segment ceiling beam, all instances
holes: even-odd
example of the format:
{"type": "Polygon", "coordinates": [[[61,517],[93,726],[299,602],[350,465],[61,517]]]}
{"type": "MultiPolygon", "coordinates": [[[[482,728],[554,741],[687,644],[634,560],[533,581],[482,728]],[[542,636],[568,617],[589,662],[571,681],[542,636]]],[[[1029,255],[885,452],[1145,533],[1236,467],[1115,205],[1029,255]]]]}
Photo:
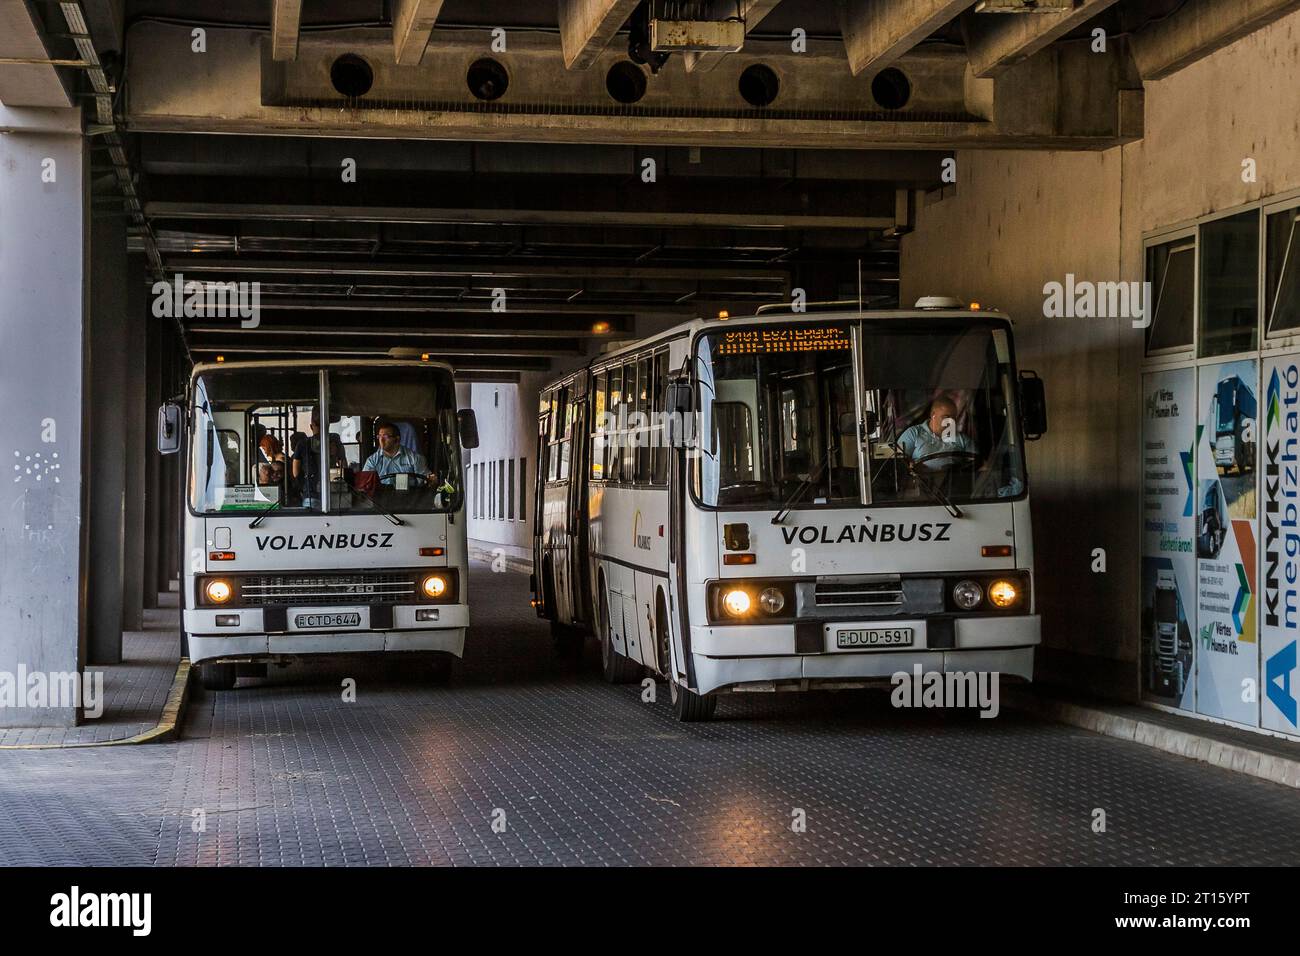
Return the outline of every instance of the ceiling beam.
{"type": "Polygon", "coordinates": [[[893,218],[876,216],[674,212],[630,210],[575,210],[426,208],[307,205],[269,205],[245,203],[189,202],[150,202],[145,205],[145,215],[152,219],[270,220],[309,222],[328,221],[425,224],[429,223],[559,225],[599,225],[662,228],[880,230],[894,226],[893,218]]]}
{"type": "Polygon", "coordinates": [[[558,15],[564,64],[569,69],[587,69],[609,44],[637,6],[640,0],[558,0],[558,15]]]}
{"type": "Polygon", "coordinates": [[[211,259],[201,255],[174,255],[166,257],[169,270],[188,274],[223,273],[258,275],[327,275],[409,277],[528,277],[693,280],[701,279],[758,281],[784,283],[788,277],[788,269],[769,269],[693,266],[667,266],[551,265],[502,262],[470,265],[452,264],[398,263],[297,260],[211,259]]]}
{"type": "MultiPolygon", "coordinates": [[[[746,33],[752,31],[778,4],[781,0],[741,0],[741,10],[745,23],[746,33]]],[[[683,58],[686,72],[708,72],[718,65],[727,54],[726,52],[693,52],[685,53],[683,58]]],[[[732,0],[724,0],[728,7],[733,6],[732,0]]]]}
{"type": "Polygon", "coordinates": [[[1154,80],[1166,77],[1295,10],[1300,9],[1300,0],[1201,0],[1179,8],[1172,15],[1144,26],[1131,37],[1131,53],[1143,80],[1154,80]]]}
{"type": "MultiPolygon", "coordinates": [[[[364,327],[344,327],[294,324],[282,325],[266,321],[265,317],[257,328],[260,332],[312,336],[341,336],[362,334],[404,338],[449,338],[472,336],[477,339],[524,339],[541,338],[554,340],[561,336],[566,340],[615,337],[631,333],[630,323],[605,323],[609,328],[604,332],[596,332],[592,321],[578,327],[569,327],[570,323],[562,323],[559,316],[549,317],[545,326],[522,326],[516,322],[513,312],[496,315],[497,320],[490,324],[436,328],[373,325],[368,321],[364,327]]],[[[186,329],[195,334],[224,334],[232,331],[229,325],[201,325],[187,321],[186,329]]]]}
{"type": "Polygon", "coordinates": [[[1033,55],[1110,7],[1117,0],[1080,0],[1079,5],[1065,12],[1040,12],[1030,15],[995,15],[968,12],[963,17],[962,22],[970,64],[974,75],[983,78],[993,77],[1033,55]]]}
{"type": "Polygon", "coordinates": [[[959,15],[970,4],[970,0],[839,0],[841,19],[841,31],[852,74],[856,76],[863,72],[876,73],[897,61],[919,43],[959,15]]]}
{"type": "Polygon", "coordinates": [[[273,0],[272,23],[272,59],[279,61],[291,61],[297,59],[298,53],[302,0],[273,0]]]}
{"type": "Polygon", "coordinates": [[[0,57],[28,62],[0,65],[0,102],[9,107],[71,107],[74,101],[56,67],[48,62],[51,54],[47,47],[44,33],[30,5],[22,0],[0,0],[0,57]]]}
{"type": "Polygon", "coordinates": [[[398,65],[415,65],[421,62],[426,48],[444,0],[395,0],[393,11],[393,36],[395,60],[398,65]]]}

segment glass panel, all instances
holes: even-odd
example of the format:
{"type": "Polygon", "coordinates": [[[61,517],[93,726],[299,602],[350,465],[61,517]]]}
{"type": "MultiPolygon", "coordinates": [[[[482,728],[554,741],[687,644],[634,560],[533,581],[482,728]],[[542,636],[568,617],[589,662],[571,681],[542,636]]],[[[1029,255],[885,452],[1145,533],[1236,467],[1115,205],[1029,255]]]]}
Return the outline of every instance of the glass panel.
{"type": "Polygon", "coordinates": [[[651,361],[648,356],[638,361],[638,386],[635,407],[638,414],[635,456],[636,462],[636,479],[638,483],[648,483],[650,479],[651,443],[654,437],[650,430],[652,385],[650,375],[651,361]]]}
{"type": "Polygon", "coordinates": [[[634,360],[623,365],[623,391],[619,417],[620,426],[619,447],[621,461],[620,476],[622,481],[629,484],[636,481],[636,467],[635,452],[630,439],[632,418],[639,389],[637,377],[637,365],[634,360]]]}
{"type": "MultiPolygon", "coordinates": [[[[326,455],[332,511],[363,513],[378,509],[405,513],[456,510],[463,492],[454,389],[449,371],[433,368],[376,367],[332,369],[327,372],[330,418],[326,455]]],[[[300,443],[294,460],[309,477],[319,472],[322,457],[318,429],[314,427],[300,443]]]]}
{"type": "Polygon", "coordinates": [[[1290,209],[1268,216],[1266,231],[1266,250],[1267,328],[1270,333],[1300,328],[1300,209],[1290,209]]]}
{"type": "MultiPolygon", "coordinates": [[[[705,448],[695,461],[696,490],[705,505],[778,508],[784,505],[855,504],[860,500],[857,411],[854,400],[853,351],[847,324],[807,325],[709,334],[701,339],[699,397],[705,448]]],[[[930,325],[911,319],[862,322],[862,402],[873,423],[867,444],[872,502],[996,500],[1019,495],[1025,488],[1022,451],[1015,423],[1009,335],[1003,327],[982,323],[963,326],[953,322],[930,325]]]]}
{"type": "Polygon", "coordinates": [[[1178,347],[1191,347],[1193,338],[1194,280],[1195,243],[1190,239],[1183,239],[1147,249],[1147,278],[1151,283],[1151,301],[1145,304],[1151,312],[1151,322],[1147,332],[1147,353],[1178,347]]]}
{"type": "Polygon", "coordinates": [[[1245,352],[1256,348],[1259,298],[1258,279],[1259,211],[1254,210],[1202,225],[1200,232],[1200,291],[1199,354],[1203,357],[1245,352]]]}
{"type": "Polygon", "coordinates": [[[618,417],[622,400],[622,366],[615,366],[608,370],[609,378],[607,408],[614,424],[606,433],[606,479],[614,481],[620,480],[620,451],[621,438],[618,432],[618,417]]]}
{"type": "Polygon", "coordinates": [[[607,395],[607,377],[603,371],[595,376],[593,382],[593,405],[590,465],[592,479],[599,480],[605,476],[606,435],[604,431],[607,395]]]}
{"type": "Polygon", "coordinates": [[[190,486],[191,506],[200,513],[278,509],[320,510],[321,499],[319,481],[313,486],[294,470],[291,455],[297,441],[316,417],[319,391],[319,374],[316,370],[232,369],[205,373],[195,382],[194,425],[190,486]]]}
{"type": "Polygon", "coordinates": [[[655,423],[652,435],[653,440],[652,455],[652,482],[657,485],[667,485],[668,465],[670,458],[670,450],[664,446],[666,437],[663,425],[664,404],[667,375],[668,352],[662,351],[654,356],[653,400],[652,405],[655,423]]]}

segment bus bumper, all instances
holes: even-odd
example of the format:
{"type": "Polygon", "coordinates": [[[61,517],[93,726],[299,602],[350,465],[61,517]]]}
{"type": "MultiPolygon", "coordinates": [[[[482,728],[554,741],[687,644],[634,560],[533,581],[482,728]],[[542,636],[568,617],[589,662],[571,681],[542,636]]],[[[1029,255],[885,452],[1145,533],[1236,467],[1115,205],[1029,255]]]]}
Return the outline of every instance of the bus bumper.
{"type": "Polygon", "coordinates": [[[899,672],[911,673],[918,664],[923,672],[994,672],[1032,680],[1034,648],[1041,642],[1041,619],[1036,615],[956,619],[954,647],[929,649],[926,643],[925,621],[874,621],[868,626],[913,627],[917,635],[913,647],[895,650],[841,650],[833,648],[833,624],[823,653],[797,654],[793,625],[765,625],[692,628],[692,648],[697,692],[704,693],[725,688],[764,689],[773,682],[808,681],[810,687],[822,683],[841,686],[884,680],[899,672]]]}
{"type": "MultiPolygon", "coordinates": [[[[468,622],[468,607],[462,605],[439,605],[438,622],[416,620],[416,607],[395,607],[392,628],[332,631],[297,629],[293,621],[297,613],[318,612],[323,609],[289,609],[289,630],[281,633],[265,633],[261,608],[235,608],[222,611],[185,609],[184,620],[191,662],[318,654],[375,653],[414,651],[440,651],[463,657],[465,632],[468,622]],[[217,626],[217,613],[239,616],[239,624],[232,626],[217,626]]],[[[345,608],[329,608],[330,612],[352,610],[345,608]]],[[[363,626],[369,614],[362,614],[363,626]]]]}

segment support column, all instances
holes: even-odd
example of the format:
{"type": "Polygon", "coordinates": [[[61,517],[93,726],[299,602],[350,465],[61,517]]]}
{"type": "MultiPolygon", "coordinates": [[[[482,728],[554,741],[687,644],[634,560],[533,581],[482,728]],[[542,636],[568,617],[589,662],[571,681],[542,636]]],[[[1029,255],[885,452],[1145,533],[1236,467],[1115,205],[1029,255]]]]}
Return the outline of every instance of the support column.
{"type": "Polygon", "coordinates": [[[30,698],[28,676],[36,672],[51,676],[78,672],[85,662],[85,642],[80,626],[84,558],[82,488],[82,433],[86,234],[87,218],[86,152],[81,134],[80,109],[22,109],[0,106],[0,311],[6,329],[0,359],[0,447],[5,494],[0,499],[0,673],[8,676],[19,695],[0,706],[0,726],[72,726],[79,720],[79,701],[62,697],[40,701],[30,698]]]}
{"type": "Polygon", "coordinates": [[[147,310],[146,263],[143,255],[133,254],[127,258],[127,307],[125,312],[127,359],[123,369],[125,424],[125,492],[122,630],[143,630],[143,610],[145,606],[144,581],[146,462],[151,452],[146,437],[146,351],[145,328],[147,310]]]}
{"type": "Polygon", "coordinates": [[[91,219],[89,288],[91,297],[87,332],[89,345],[89,389],[85,420],[87,525],[89,529],[88,622],[88,662],[92,664],[117,664],[122,660],[123,580],[125,505],[126,423],[124,370],[128,362],[127,343],[126,220],[120,213],[100,212],[91,219]]]}
{"type": "Polygon", "coordinates": [[[163,400],[161,373],[161,323],[146,312],[142,317],[146,345],[145,368],[146,391],[145,406],[146,431],[144,444],[145,484],[144,504],[145,508],[143,574],[143,605],[150,609],[158,607],[161,539],[160,505],[162,456],[156,453],[156,410],[163,400]]]}

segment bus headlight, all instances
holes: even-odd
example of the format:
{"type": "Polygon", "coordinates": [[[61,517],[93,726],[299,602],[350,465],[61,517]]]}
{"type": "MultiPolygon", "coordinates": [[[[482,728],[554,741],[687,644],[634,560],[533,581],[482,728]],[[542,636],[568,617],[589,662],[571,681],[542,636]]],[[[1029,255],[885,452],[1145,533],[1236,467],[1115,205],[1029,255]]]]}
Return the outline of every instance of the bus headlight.
{"type": "Polygon", "coordinates": [[[959,581],[953,588],[952,595],[953,602],[960,608],[964,610],[971,610],[977,607],[981,603],[983,596],[983,590],[978,583],[972,580],[967,579],[959,581]]]}
{"type": "Polygon", "coordinates": [[[227,603],[233,595],[233,588],[230,582],[223,579],[210,579],[205,586],[205,594],[208,601],[218,605],[227,603]]]}
{"type": "Polygon", "coordinates": [[[739,588],[727,591],[723,596],[722,605],[727,614],[733,617],[742,617],[748,614],[752,605],[752,600],[748,592],[739,588]]]}
{"type": "Polygon", "coordinates": [[[433,599],[441,598],[447,589],[447,580],[441,575],[434,574],[425,577],[422,583],[422,589],[426,597],[433,599]]]}
{"type": "Polygon", "coordinates": [[[779,588],[769,587],[762,591],[759,597],[759,605],[766,614],[773,615],[780,613],[785,605],[785,596],[779,588]]]}
{"type": "Polygon", "coordinates": [[[1006,579],[999,579],[991,584],[988,589],[989,600],[994,606],[1004,609],[1014,605],[1020,600],[1020,592],[1015,583],[1006,579]]]}

